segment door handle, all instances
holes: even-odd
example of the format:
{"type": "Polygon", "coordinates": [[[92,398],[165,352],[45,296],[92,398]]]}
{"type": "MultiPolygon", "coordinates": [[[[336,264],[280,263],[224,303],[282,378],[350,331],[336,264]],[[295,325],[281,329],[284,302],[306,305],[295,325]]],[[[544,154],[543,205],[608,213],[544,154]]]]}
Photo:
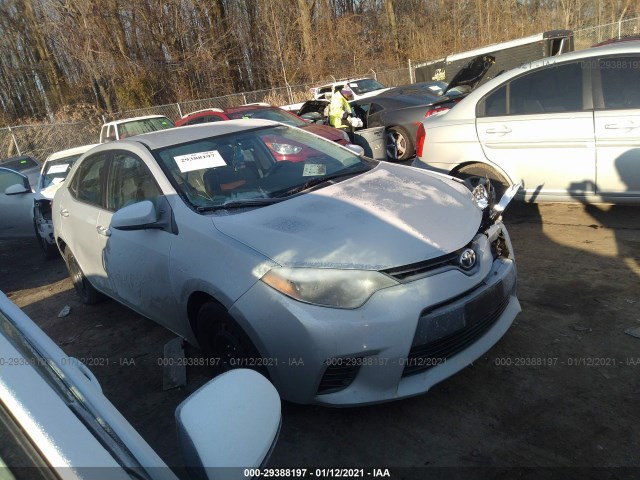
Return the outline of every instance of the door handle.
{"type": "Polygon", "coordinates": [[[635,122],[631,121],[629,122],[621,123],[605,124],[605,129],[634,129],[639,127],[640,125],[635,122]]]}
{"type": "Polygon", "coordinates": [[[509,128],[505,126],[498,128],[490,128],[486,130],[486,133],[491,134],[503,134],[503,135],[511,132],[512,130],[509,128]]]}
{"type": "Polygon", "coordinates": [[[111,235],[111,232],[109,228],[108,227],[98,226],[97,227],[97,231],[100,235],[108,237],[111,235]]]}
{"type": "Polygon", "coordinates": [[[60,215],[64,217],[68,217],[69,215],[69,211],[66,209],[61,209],[60,211],[60,215]]]}

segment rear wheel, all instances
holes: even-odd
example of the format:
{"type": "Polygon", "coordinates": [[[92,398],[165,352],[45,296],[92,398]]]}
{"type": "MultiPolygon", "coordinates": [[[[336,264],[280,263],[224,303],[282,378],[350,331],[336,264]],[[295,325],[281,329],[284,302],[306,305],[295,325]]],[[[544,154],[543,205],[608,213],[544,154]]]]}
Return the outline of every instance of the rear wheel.
{"type": "Polygon", "coordinates": [[[213,366],[214,373],[219,374],[237,368],[250,368],[266,375],[266,369],[256,349],[249,338],[222,306],[210,300],[204,304],[198,312],[196,321],[197,337],[204,355],[209,359],[209,364],[213,366]]]}
{"type": "Polygon", "coordinates": [[[509,185],[505,178],[490,167],[483,164],[470,164],[459,169],[454,175],[455,176],[466,181],[467,185],[471,187],[477,185],[480,179],[488,178],[495,192],[495,201],[498,202],[502,197],[509,185]]]}
{"type": "Polygon", "coordinates": [[[408,132],[404,128],[399,126],[398,126],[388,128],[395,141],[397,150],[397,161],[404,161],[412,157],[415,153],[415,147],[414,142],[408,132]]]}
{"type": "Polygon", "coordinates": [[[74,287],[82,302],[87,305],[99,303],[105,299],[104,295],[96,290],[90,283],[80,268],[74,256],[68,247],[65,252],[65,261],[74,287]]]}

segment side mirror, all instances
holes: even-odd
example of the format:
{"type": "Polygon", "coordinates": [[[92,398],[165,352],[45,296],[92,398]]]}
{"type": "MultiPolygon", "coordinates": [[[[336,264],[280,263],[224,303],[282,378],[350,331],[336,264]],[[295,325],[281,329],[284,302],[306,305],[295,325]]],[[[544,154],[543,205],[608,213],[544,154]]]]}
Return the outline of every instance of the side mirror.
{"type": "Polygon", "coordinates": [[[31,189],[23,185],[19,184],[15,184],[6,188],[4,192],[7,195],[17,195],[22,194],[31,193],[31,189]]]}
{"type": "Polygon", "coordinates": [[[123,207],[113,214],[111,222],[111,227],[120,230],[138,230],[150,228],[162,228],[155,225],[158,220],[154,204],[150,200],[145,200],[140,202],[123,207]]]}
{"type": "Polygon", "coordinates": [[[361,146],[353,144],[348,144],[344,147],[350,150],[354,153],[359,156],[363,156],[365,152],[364,148],[361,146]]]}
{"type": "Polygon", "coordinates": [[[193,478],[213,480],[226,479],[245,479],[244,469],[260,467],[266,463],[278,437],[281,423],[281,405],[279,395],[271,383],[262,375],[252,370],[244,369],[237,369],[225,373],[213,379],[194,393],[179,405],[176,411],[178,438],[185,466],[193,478]]]}

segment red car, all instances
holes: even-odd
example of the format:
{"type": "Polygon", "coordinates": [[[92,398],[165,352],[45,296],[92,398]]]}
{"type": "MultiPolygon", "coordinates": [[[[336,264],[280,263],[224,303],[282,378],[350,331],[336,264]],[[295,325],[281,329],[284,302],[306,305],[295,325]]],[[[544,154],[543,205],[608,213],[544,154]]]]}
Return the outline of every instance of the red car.
{"type": "MultiPolygon", "coordinates": [[[[292,113],[274,106],[258,105],[245,105],[238,107],[224,109],[214,108],[197,111],[184,116],[175,123],[176,127],[228,120],[248,118],[271,120],[283,123],[290,126],[295,126],[342,145],[351,143],[346,132],[329,126],[310,123],[292,113]]],[[[275,138],[273,143],[268,145],[277,161],[302,161],[313,152],[305,152],[302,146],[279,143],[275,138]]]]}

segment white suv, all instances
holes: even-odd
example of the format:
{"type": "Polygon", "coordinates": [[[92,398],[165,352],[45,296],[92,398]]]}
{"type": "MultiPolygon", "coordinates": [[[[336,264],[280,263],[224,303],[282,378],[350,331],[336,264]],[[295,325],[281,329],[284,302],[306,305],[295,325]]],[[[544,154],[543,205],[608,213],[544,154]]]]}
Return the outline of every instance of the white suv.
{"type": "Polygon", "coordinates": [[[473,176],[487,176],[497,182],[497,189],[522,181],[523,185],[520,195],[531,201],[557,201],[576,200],[587,202],[639,203],[640,199],[640,42],[625,42],[579,51],[537,61],[506,72],[479,87],[448,112],[425,119],[417,134],[417,156],[414,165],[462,177],[473,176]]]}

